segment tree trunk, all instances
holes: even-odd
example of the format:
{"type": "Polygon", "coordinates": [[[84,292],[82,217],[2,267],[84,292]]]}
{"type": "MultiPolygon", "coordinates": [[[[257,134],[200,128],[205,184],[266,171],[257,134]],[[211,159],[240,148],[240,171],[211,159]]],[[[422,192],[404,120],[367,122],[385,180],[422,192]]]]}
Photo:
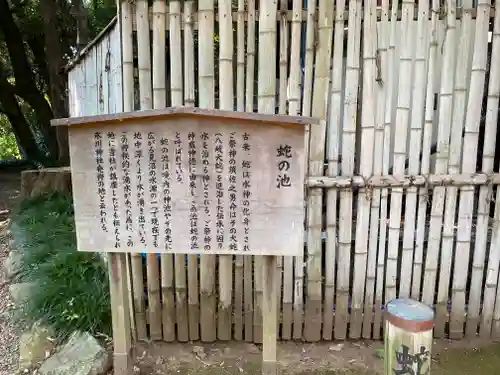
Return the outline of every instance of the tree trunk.
{"type": "MultiPolygon", "coordinates": [[[[55,118],[68,117],[66,87],[66,74],[64,71],[64,62],[61,43],[62,43],[60,31],[58,27],[57,11],[58,7],[54,0],[43,0],[40,4],[44,24],[45,46],[45,51],[49,74],[49,96],[51,100],[53,114],[55,118]]],[[[58,159],[61,165],[69,165],[68,131],[66,127],[57,127],[58,155],[58,159]]]]}
{"type": "MultiPolygon", "coordinates": [[[[7,46],[16,84],[16,94],[23,98],[33,108],[36,113],[38,121],[48,149],[52,157],[58,158],[58,149],[55,129],[50,125],[50,121],[53,117],[52,111],[42,92],[38,89],[33,71],[28,59],[21,33],[15,22],[7,0],[0,0],[0,26],[7,46]]],[[[52,40],[49,45],[53,43],[52,40]]]]}
{"type": "Polygon", "coordinates": [[[0,62],[0,101],[2,104],[2,111],[4,112],[12,126],[16,138],[21,145],[20,149],[28,159],[35,160],[42,162],[45,158],[36,143],[33,133],[29,124],[23,114],[14,93],[13,86],[7,81],[3,67],[0,62]]]}

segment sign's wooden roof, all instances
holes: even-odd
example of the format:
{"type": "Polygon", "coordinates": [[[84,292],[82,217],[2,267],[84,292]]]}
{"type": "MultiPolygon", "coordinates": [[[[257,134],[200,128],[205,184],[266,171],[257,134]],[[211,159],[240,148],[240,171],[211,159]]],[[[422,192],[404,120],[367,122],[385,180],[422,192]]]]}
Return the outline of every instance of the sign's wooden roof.
{"type": "Polygon", "coordinates": [[[267,114],[248,112],[239,112],[222,110],[195,108],[197,107],[169,107],[170,108],[138,111],[110,114],[55,119],[51,121],[51,126],[64,126],[91,125],[109,123],[121,123],[129,121],[152,120],[161,120],[170,117],[183,116],[210,117],[239,120],[289,125],[299,125],[318,124],[319,120],[311,117],[293,116],[267,114]]]}

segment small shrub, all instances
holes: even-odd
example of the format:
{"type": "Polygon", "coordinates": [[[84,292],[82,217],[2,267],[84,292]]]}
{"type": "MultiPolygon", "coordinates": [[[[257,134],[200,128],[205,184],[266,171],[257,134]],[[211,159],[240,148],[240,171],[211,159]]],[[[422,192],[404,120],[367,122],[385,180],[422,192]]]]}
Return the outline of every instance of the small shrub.
{"type": "Polygon", "coordinates": [[[0,115],[0,160],[19,159],[20,155],[15,136],[9,123],[5,115],[0,115]]]}
{"type": "Polygon", "coordinates": [[[35,286],[33,295],[21,308],[21,318],[29,323],[39,321],[52,325],[58,334],[58,339],[63,340],[75,330],[87,331],[97,336],[102,335],[109,336],[111,331],[111,315],[108,278],[106,266],[98,253],[77,252],[72,200],[61,194],[52,194],[26,200],[21,202],[14,216],[12,228],[15,244],[23,253],[21,271],[17,280],[21,282],[34,282],[35,286]]]}

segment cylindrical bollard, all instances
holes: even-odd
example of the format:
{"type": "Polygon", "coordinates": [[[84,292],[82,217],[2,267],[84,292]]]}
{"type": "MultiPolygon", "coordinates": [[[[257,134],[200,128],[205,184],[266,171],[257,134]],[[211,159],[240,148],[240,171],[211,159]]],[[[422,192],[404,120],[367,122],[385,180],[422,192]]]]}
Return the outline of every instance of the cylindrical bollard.
{"type": "Polygon", "coordinates": [[[386,307],[385,318],[385,332],[384,337],[385,351],[384,356],[385,358],[384,375],[429,375],[431,363],[431,350],[433,339],[434,312],[431,308],[424,304],[410,299],[396,299],[389,302],[386,307]]]}

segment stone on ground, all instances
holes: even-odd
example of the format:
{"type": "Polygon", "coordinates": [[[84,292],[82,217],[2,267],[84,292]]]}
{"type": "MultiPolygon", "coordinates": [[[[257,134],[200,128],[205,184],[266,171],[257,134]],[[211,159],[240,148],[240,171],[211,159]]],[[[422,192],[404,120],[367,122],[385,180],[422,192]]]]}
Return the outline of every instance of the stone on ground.
{"type": "Polygon", "coordinates": [[[7,258],[4,262],[4,269],[5,275],[7,279],[11,279],[18,274],[21,270],[22,255],[20,251],[16,250],[12,250],[7,258]]]}
{"type": "Polygon", "coordinates": [[[35,285],[34,283],[30,282],[26,282],[22,283],[12,284],[9,287],[9,291],[13,301],[15,305],[20,305],[27,301],[28,299],[32,294],[32,290],[35,285]]]}
{"type": "Polygon", "coordinates": [[[74,332],[66,343],[51,357],[46,360],[39,369],[39,374],[44,375],[99,375],[104,374],[109,370],[111,363],[111,359],[107,350],[100,346],[96,339],[87,332],[74,332]]]}
{"type": "Polygon", "coordinates": [[[47,358],[48,358],[54,349],[53,338],[54,332],[52,328],[38,324],[34,324],[31,330],[22,334],[20,339],[19,356],[19,369],[22,370],[28,369],[36,367],[40,364],[47,358]]]}

